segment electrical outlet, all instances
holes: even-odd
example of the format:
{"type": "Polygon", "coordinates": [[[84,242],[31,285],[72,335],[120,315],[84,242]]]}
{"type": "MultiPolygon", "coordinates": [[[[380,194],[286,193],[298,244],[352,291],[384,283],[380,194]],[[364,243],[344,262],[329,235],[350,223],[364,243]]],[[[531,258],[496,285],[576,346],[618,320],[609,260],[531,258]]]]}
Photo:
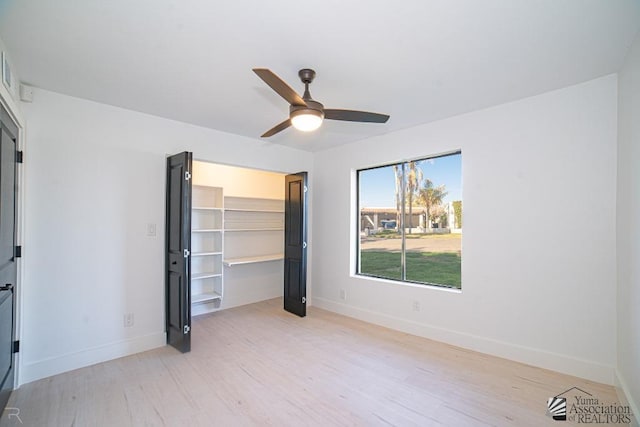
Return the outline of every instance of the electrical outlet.
{"type": "Polygon", "coordinates": [[[346,301],[346,291],[343,289],[341,289],[340,292],[340,299],[346,301]]]}
{"type": "Polygon", "coordinates": [[[414,311],[419,312],[420,310],[420,305],[419,301],[413,301],[413,306],[412,304],[413,310],[414,311]]]}
{"type": "Polygon", "coordinates": [[[134,314],[132,313],[125,313],[123,318],[124,326],[125,328],[132,327],[133,327],[134,323],[134,314]]]}

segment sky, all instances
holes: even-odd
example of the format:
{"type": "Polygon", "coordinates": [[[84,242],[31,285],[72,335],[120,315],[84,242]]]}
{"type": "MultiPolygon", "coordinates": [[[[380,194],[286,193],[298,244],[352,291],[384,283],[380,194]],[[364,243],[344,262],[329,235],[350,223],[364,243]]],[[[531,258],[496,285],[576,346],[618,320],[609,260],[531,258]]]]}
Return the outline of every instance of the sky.
{"type": "MultiPolygon", "coordinates": [[[[360,197],[360,207],[395,207],[395,177],[393,165],[361,171],[359,173],[360,197]]],[[[423,173],[423,180],[421,186],[427,178],[431,180],[435,186],[445,185],[448,195],[444,198],[444,202],[462,200],[462,154],[456,154],[420,161],[418,164],[423,173]]]]}

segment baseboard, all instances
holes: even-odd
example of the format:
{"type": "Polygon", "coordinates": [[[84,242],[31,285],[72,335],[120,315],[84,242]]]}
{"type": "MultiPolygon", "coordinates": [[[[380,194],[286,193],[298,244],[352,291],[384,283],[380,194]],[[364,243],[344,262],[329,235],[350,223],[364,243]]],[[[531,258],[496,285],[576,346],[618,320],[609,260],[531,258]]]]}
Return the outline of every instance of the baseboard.
{"type": "Polygon", "coordinates": [[[614,384],[614,368],[594,362],[523,346],[474,335],[428,325],[364,309],[351,306],[316,296],[313,301],[313,306],[371,323],[456,346],[558,372],[610,385],[614,384]]]}
{"type": "Polygon", "coordinates": [[[632,420],[630,426],[633,427],[640,427],[640,411],[638,403],[633,400],[630,391],[626,382],[623,378],[618,370],[616,368],[615,373],[615,385],[617,394],[621,405],[625,406],[629,406],[633,414],[632,420]]]}
{"type": "Polygon", "coordinates": [[[162,332],[134,338],[123,340],[97,347],[59,356],[54,357],[22,365],[20,370],[19,379],[19,385],[28,383],[65,372],[126,356],[160,347],[166,345],[166,334],[162,332]]]}

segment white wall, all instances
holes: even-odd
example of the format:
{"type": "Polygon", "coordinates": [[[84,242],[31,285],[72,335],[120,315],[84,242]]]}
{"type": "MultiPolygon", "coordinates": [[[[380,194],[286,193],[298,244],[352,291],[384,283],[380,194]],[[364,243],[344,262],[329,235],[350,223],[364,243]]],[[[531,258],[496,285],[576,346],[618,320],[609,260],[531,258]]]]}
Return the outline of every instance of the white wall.
{"type": "Polygon", "coordinates": [[[276,199],[284,200],[285,192],[285,174],[261,170],[237,167],[214,163],[202,162],[197,160],[193,162],[193,184],[220,187],[224,188],[224,196],[227,197],[231,196],[276,199]]]}
{"type": "Polygon", "coordinates": [[[317,153],[315,159],[314,224],[314,304],[347,315],[476,350],[611,384],[616,360],[615,288],[616,264],[615,222],[617,76],[611,75],[568,88],[317,153]],[[456,150],[462,149],[463,169],[464,230],[461,293],[426,287],[396,284],[353,276],[355,239],[354,178],[356,169],[456,150]],[[494,214],[502,204],[505,214],[498,225],[494,214]],[[412,301],[419,301],[422,311],[412,312],[412,301]],[[346,302],[339,299],[341,288],[346,291],[346,302]]]}
{"type": "Polygon", "coordinates": [[[617,205],[618,301],[617,311],[618,331],[618,376],[619,384],[624,391],[636,415],[640,417],[640,34],[632,46],[624,66],[619,74],[618,166],[617,205]]]}
{"type": "Polygon", "coordinates": [[[23,104],[28,123],[26,162],[26,209],[23,294],[24,300],[23,318],[21,383],[164,344],[164,264],[165,156],[186,150],[193,151],[196,158],[229,164],[288,172],[312,169],[312,155],[305,152],[45,91],[35,90],[33,104],[23,104]],[[134,312],[135,325],[131,328],[123,328],[123,314],[134,312]],[[157,223],[157,237],[148,237],[145,231],[148,223],[157,223]]]}

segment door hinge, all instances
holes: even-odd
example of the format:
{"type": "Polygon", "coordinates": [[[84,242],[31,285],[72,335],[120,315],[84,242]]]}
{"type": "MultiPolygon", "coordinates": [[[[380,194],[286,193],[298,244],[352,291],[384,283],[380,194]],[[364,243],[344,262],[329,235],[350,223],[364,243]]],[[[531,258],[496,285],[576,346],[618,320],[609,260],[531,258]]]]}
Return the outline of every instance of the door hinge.
{"type": "Polygon", "coordinates": [[[23,159],[24,155],[23,156],[23,151],[16,151],[16,162],[19,163],[23,163],[23,159]]]}
{"type": "Polygon", "coordinates": [[[189,171],[185,171],[185,179],[186,181],[190,180],[192,175],[191,174],[189,171]]]}
{"type": "Polygon", "coordinates": [[[306,297],[302,297],[302,303],[305,304],[306,302],[306,297]]]}
{"type": "Polygon", "coordinates": [[[13,340],[13,344],[12,353],[18,353],[20,348],[20,341],[18,340],[14,341],[13,340]]]}
{"type": "Polygon", "coordinates": [[[303,242],[303,249],[306,249],[307,247],[307,242],[305,242],[307,241],[303,242]]]}
{"type": "Polygon", "coordinates": [[[189,333],[190,331],[190,326],[188,325],[184,325],[183,332],[185,334],[189,333]]]}
{"type": "Polygon", "coordinates": [[[308,188],[305,184],[303,191],[306,193],[308,190],[308,188]]]}
{"type": "Polygon", "coordinates": [[[22,255],[22,246],[16,246],[15,249],[15,256],[16,258],[20,258],[22,255]]]}
{"type": "Polygon", "coordinates": [[[184,258],[186,258],[190,255],[190,251],[188,249],[184,249],[184,258]]]}

